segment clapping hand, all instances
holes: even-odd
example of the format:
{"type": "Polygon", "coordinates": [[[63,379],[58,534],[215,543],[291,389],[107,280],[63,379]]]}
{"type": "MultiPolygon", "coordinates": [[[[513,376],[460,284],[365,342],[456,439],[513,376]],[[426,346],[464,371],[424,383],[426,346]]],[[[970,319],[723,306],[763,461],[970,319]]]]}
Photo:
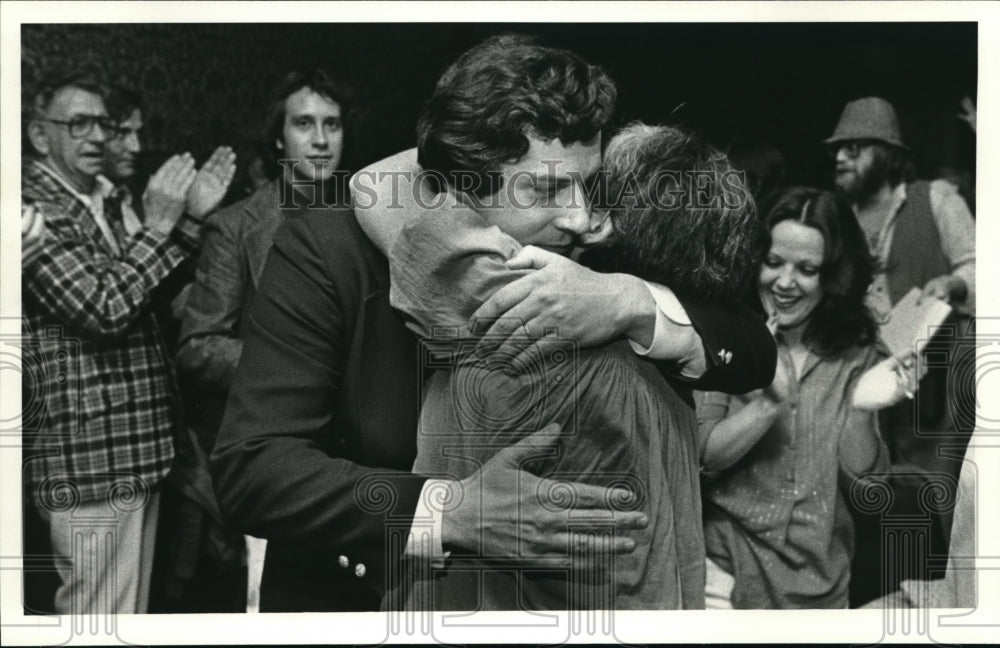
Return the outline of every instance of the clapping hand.
{"type": "Polygon", "coordinates": [[[223,146],[216,149],[211,156],[198,171],[186,197],[186,208],[188,213],[197,218],[202,218],[215,209],[222,200],[235,174],[236,167],[235,163],[236,155],[229,146],[223,146]]]}
{"type": "Polygon", "coordinates": [[[162,234],[169,234],[184,212],[185,206],[185,198],[196,177],[193,157],[187,153],[172,156],[153,174],[143,195],[143,202],[147,227],[162,234]]]}

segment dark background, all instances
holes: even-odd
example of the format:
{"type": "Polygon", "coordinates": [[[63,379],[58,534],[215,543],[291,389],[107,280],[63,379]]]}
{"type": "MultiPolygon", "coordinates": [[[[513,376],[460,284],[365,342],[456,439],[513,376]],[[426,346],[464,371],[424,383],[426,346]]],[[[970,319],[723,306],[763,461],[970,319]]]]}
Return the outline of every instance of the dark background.
{"type": "Polygon", "coordinates": [[[609,70],[619,87],[619,123],[637,118],[684,124],[698,129],[724,148],[738,136],[773,142],[786,155],[790,182],[825,183],[827,164],[819,142],[831,134],[845,101],[877,93],[895,104],[921,176],[930,177],[943,165],[973,171],[976,145],[970,129],[956,117],[962,96],[977,96],[977,27],[975,23],[581,24],[154,24],[24,25],[22,33],[23,78],[28,85],[44,69],[78,63],[103,65],[111,79],[134,85],[145,96],[146,172],[165,155],[187,149],[201,160],[218,144],[231,144],[243,153],[257,135],[266,91],[279,75],[296,65],[322,65],[359,87],[369,111],[364,123],[351,125],[360,144],[345,154],[345,166],[353,169],[414,144],[414,122],[438,75],[459,53],[493,32],[516,31],[541,34],[549,44],[567,47],[609,70]]]}

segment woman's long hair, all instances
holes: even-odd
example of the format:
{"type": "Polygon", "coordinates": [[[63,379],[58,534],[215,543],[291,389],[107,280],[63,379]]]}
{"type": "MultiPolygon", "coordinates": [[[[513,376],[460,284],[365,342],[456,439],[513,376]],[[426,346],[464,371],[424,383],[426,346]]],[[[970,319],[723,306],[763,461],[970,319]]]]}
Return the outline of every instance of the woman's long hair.
{"type": "Polygon", "coordinates": [[[803,334],[803,341],[823,356],[838,355],[850,347],[870,344],[876,339],[877,327],[874,317],[866,303],[867,290],[872,282],[875,265],[856,215],[844,198],[831,192],[805,187],[791,187],[775,197],[766,210],[759,250],[763,258],[771,247],[771,231],[779,222],[790,220],[815,229],[824,237],[824,256],[820,271],[821,300],[810,315],[803,334]]]}

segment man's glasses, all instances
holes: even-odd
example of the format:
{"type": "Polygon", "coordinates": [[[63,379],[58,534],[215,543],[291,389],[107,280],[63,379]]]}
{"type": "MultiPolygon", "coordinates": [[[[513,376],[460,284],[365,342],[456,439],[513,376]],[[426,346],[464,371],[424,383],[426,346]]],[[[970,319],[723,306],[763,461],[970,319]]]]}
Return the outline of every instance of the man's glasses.
{"type": "Polygon", "coordinates": [[[43,119],[43,121],[68,127],[70,137],[77,139],[81,139],[89,136],[93,131],[95,125],[100,127],[102,136],[105,140],[117,134],[118,128],[117,123],[109,117],[99,116],[93,116],[81,115],[68,120],[43,119]]]}
{"type": "Polygon", "coordinates": [[[835,158],[839,151],[843,150],[846,156],[850,159],[856,159],[864,149],[874,144],[875,140],[848,140],[831,144],[828,149],[830,157],[835,158]]]}

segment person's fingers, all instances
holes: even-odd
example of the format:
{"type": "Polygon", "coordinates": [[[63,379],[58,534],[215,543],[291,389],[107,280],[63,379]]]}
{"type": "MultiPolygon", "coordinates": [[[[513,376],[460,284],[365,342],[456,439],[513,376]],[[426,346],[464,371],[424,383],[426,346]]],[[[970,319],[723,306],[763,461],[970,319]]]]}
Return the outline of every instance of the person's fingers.
{"type": "Polygon", "coordinates": [[[926,284],[921,294],[918,298],[917,302],[918,306],[924,298],[930,298],[941,299],[947,301],[947,288],[944,282],[936,280],[932,280],[926,284]]]}
{"type": "Polygon", "coordinates": [[[213,176],[221,182],[224,182],[226,176],[234,162],[235,156],[229,147],[219,147],[214,151],[212,155],[202,168],[203,171],[213,176]]]}
{"type": "Polygon", "coordinates": [[[231,182],[235,175],[236,169],[236,154],[230,149],[223,163],[222,168],[223,172],[219,178],[224,186],[228,186],[231,182]]]}
{"type": "Polygon", "coordinates": [[[567,539],[571,553],[578,557],[585,556],[592,560],[619,554],[627,554],[633,552],[637,546],[633,538],[620,534],[614,533],[608,534],[606,530],[602,532],[592,533],[574,531],[570,532],[567,539]]]}
{"type": "Polygon", "coordinates": [[[165,179],[165,188],[172,196],[176,196],[185,194],[196,172],[194,165],[194,160],[189,153],[184,153],[178,157],[170,173],[165,179]]]}
{"type": "MultiPolygon", "coordinates": [[[[609,534],[607,529],[592,533],[577,531],[560,532],[537,538],[533,545],[532,552],[535,556],[545,558],[546,565],[556,566],[549,561],[558,561],[569,556],[573,557],[573,567],[587,567],[605,557],[632,553],[636,547],[635,540],[625,535],[614,533],[609,534]]],[[[565,566],[571,565],[566,561],[565,566]]]]}
{"type": "Polygon", "coordinates": [[[179,155],[173,155],[164,162],[150,178],[149,185],[158,188],[162,187],[168,177],[172,177],[179,163],[179,155]]]}
{"type": "Polygon", "coordinates": [[[607,517],[609,511],[622,512],[632,512],[637,503],[636,495],[631,490],[620,487],[608,487],[584,483],[541,479],[537,489],[540,503],[548,509],[574,509],[574,515],[582,515],[582,512],[588,512],[607,517]]]}
{"type": "Polygon", "coordinates": [[[903,351],[892,358],[895,361],[905,369],[909,369],[914,366],[916,359],[916,351],[913,349],[908,349],[903,351]]]}
{"type": "Polygon", "coordinates": [[[549,371],[565,366],[569,372],[575,368],[573,364],[576,358],[569,355],[575,352],[575,348],[570,342],[572,336],[551,328],[545,328],[539,320],[535,319],[524,325],[530,342],[525,343],[524,338],[514,340],[510,339],[500,348],[514,354],[510,365],[523,371],[531,371],[534,366],[549,373],[545,375],[553,380],[572,379],[575,377],[564,372],[549,371]],[[559,346],[565,355],[550,354],[548,358],[541,355],[551,348],[542,346],[546,339],[551,344],[553,340],[562,340],[567,346],[559,346]]]}
{"type": "Polygon", "coordinates": [[[194,167],[192,161],[192,165],[186,168],[183,173],[179,174],[177,181],[177,195],[181,197],[185,196],[197,177],[197,171],[194,167]]]}
{"type": "Polygon", "coordinates": [[[509,311],[526,300],[536,288],[535,275],[527,275],[508,284],[496,292],[474,312],[470,319],[470,327],[473,333],[479,335],[488,333],[493,329],[499,318],[506,318],[509,311]]]}
{"type": "Polygon", "coordinates": [[[560,255],[540,248],[528,245],[524,247],[513,257],[506,262],[507,267],[511,269],[541,269],[553,262],[563,259],[560,255]]]}
{"type": "Polygon", "coordinates": [[[215,149],[206,164],[211,170],[219,167],[225,163],[231,153],[230,147],[224,146],[220,146],[215,149]]]}

